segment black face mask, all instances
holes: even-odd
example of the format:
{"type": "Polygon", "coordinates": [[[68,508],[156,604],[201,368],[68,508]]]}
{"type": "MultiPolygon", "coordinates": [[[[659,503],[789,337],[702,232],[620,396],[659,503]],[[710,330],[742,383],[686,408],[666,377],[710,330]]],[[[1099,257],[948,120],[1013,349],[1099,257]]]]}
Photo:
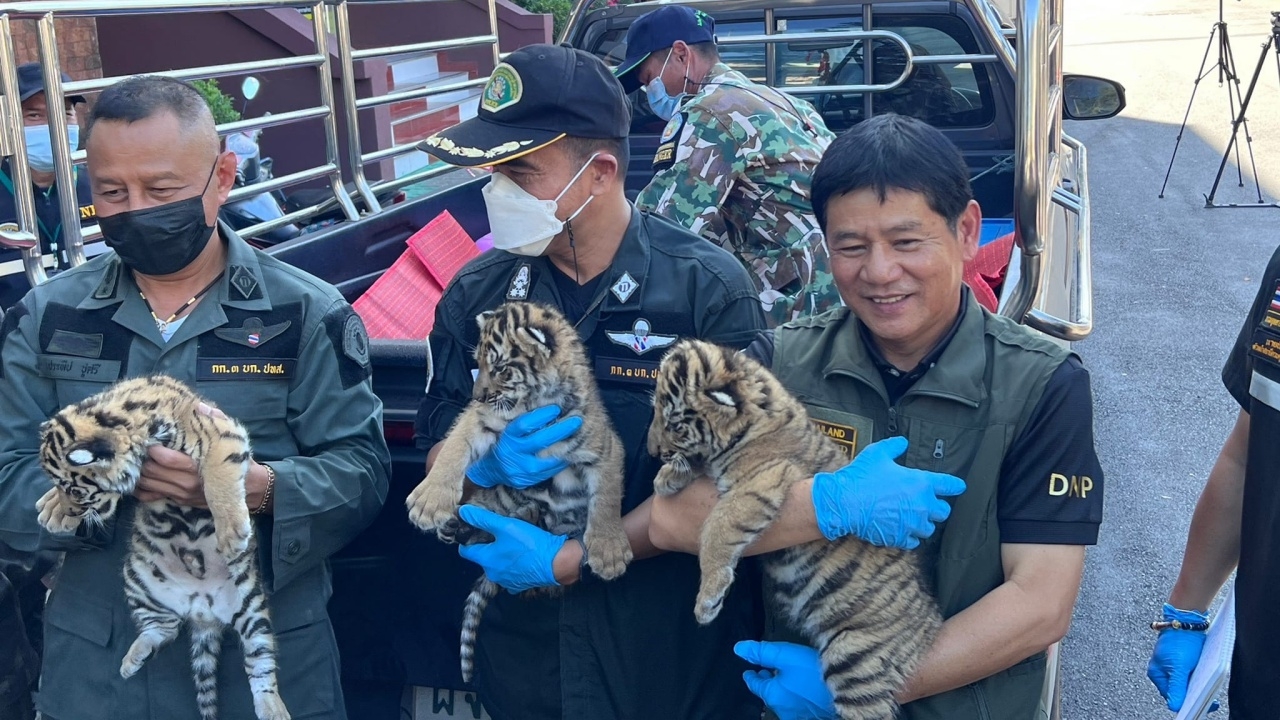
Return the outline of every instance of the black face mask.
{"type": "Polygon", "coordinates": [[[159,206],[99,218],[99,223],[106,245],[115,251],[125,265],[136,272],[153,276],[168,275],[179,271],[191,263],[205,248],[215,228],[206,224],[202,191],[200,195],[159,206]]]}

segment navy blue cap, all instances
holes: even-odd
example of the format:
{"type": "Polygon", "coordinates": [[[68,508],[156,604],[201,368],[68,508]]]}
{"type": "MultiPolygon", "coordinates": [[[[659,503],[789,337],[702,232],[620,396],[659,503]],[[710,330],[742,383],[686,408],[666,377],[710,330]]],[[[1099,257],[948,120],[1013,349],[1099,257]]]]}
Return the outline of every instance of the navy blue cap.
{"type": "MultiPolygon", "coordinates": [[[[17,68],[18,82],[20,101],[25,101],[36,94],[44,92],[42,68],[39,63],[32,62],[21,65],[17,68]]],[[[82,103],[87,102],[83,96],[75,95],[65,98],[73,103],[82,103]]],[[[64,83],[72,82],[72,78],[64,72],[61,76],[64,83]]]]}
{"type": "Polygon", "coordinates": [[[449,164],[467,167],[495,165],[535,151],[566,136],[601,139],[627,138],[630,130],[630,106],[620,85],[603,61],[589,53],[563,45],[536,44],[511,52],[494,70],[481,94],[477,116],[433,134],[417,145],[419,149],[449,164]]]}
{"type": "Polygon", "coordinates": [[[639,88],[640,84],[637,69],[653,52],[671,48],[677,40],[690,45],[715,41],[715,28],[714,19],[703,11],[680,5],[669,5],[650,12],[636,19],[629,28],[626,38],[626,52],[624,60],[614,71],[625,91],[629,93],[639,88]]]}

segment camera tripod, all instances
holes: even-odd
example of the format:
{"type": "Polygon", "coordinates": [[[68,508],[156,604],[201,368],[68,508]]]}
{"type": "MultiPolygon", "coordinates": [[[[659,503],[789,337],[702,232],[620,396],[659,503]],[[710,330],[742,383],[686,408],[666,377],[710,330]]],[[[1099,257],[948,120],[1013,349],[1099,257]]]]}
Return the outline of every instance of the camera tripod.
{"type": "MultiPolygon", "coordinates": [[[[1244,186],[1239,147],[1235,142],[1236,131],[1242,125],[1245,131],[1247,149],[1255,185],[1258,189],[1258,202],[1262,201],[1256,165],[1253,154],[1251,135],[1242,114],[1237,115],[1237,107],[1244,104],[1227,25],[1224,18],[1224,0],[1219,0],[1219,20],[1213,25],[1202,61],[1195,80],[1184,118],[1180,127],[1162,186],[1158,197],[1163,198],[1179,148],[1181,144],[1200,82],[1217,71],[1219,86],[1227,82],[1227,93],[1229,116],[1233,123],[1232,140],[1228,150],[1234,149],[1235,153],[1239,188],[1244,186]],[[1217,52],[1216,61],[1206,69],[1210,55],[1216,46],[1217,52]]],[[[1216,192],[1216,181],[1214,191],[1210,197],[1216,192]]],[[[1214,206],[1211,199],[1209,207],[1214,206]]]]}
{"type": "MultiPolygon", "coordinates": [[[[1247,127],[1246,112],[1255,90],[1269,51],[1274,50],[1276,54],[1278,75],[1280,72],[1280,12],[1272,11],[1271,16],[1271,33],[1263,45],[1257,64],[1238,113],[1233,119],[1232,128],[1232,135],[1221,162],[1210,193],[1206,197],[1206,208],[1225,207],[1280,207],[1280,203],[1262,201],[1260,186],[1258,190],[1258,201],[1254,203],[1215,203],[1214,199],[1233,146],[1238,154],[1237,135],[1241,125],[1245,127],[1246,140],[1251,141],[1247,127]]],[[[1257,185],[1256,166],[1255,169],[1255,185],[1257,185]]],[[[1250,146],[1250,155],[1252,160],[1252,150],[1250,146]]]]}

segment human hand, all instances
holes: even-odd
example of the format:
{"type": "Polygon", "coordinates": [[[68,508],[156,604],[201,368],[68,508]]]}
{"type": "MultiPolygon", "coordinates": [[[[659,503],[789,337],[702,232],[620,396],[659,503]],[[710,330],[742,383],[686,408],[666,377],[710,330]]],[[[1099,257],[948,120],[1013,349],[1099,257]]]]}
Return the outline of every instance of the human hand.
{"type": "Polygon", "coordinates": [[[460,518],[469,524],[494,536],[494,542],[459,546],[459,555],[481,566],[489,580],[514,593],[540,587],[557,586],[553,565],[556,556],[566,541],[566,537],[552,534],[522,520],[506,517],[474,505],[463,505],[459,511],[460,518]]]}
{"type": "Polygon", "coordinates": [[[964,481],[954,476],[904,467],[893,461],[908,448],[907,438],[891,437],[868,446],[848,465],[832,473],[820,473],[814,476],[812,495],[818,526],[825,537],[831,540],[851,534],[875,545],[914,549],[935,531],[936,524],[949,518],[951,507],[942,497],[960,495],[966,488],[964,481]]]}
{"type": "MultiPolygon", "coordinates": [[[[1168,709],[1175,712],[1180,711],[1185,700],[1190,677],[1199,661],[1206,638],[1206,631],[1168,628],[1161,630],[1148,665],[1147,675],[1167,703],[1168,709]]],[[[1177,621],[1186,622],[1207,622],[1207,614],[1196,611],[1179,610],[1166,602],[1163,606],[1163,620],[1167,622],[1177,621]]]]}
{"type": "Polygon", "coordinates": [[[734,652],[749,663],[767,668],[767,671],[751,670],[744,672],[743,678],[751,692],[758,696],[782,720],[836,720],[837,716],[832,696],[824,681],[819,654],[813,648],[785,642],[740,641],[735,645],[734,652]]]}
{"type": "Polygon", "coordinates": [[[167,498],[182,505],[193,507],[207,507],[202,480],[198,474],[194,460],[186,454],[158,445],[153,445],[148,450],[148,459],[144,461],[134,494],[141,502],[151,502],[167,498]]]}
{"type": "Polygon", "coordinates": [[[493,487],[500,484],[522,489],[544,482],[569,466],[564,459],[539,457],[538,453],[576,433],[584,420],[576,415],[547,426],[560,415],[561,409],[553,405],[532,410],[512,420],[491,450],[467,469],[467,478],[480,487],[493,487]]]}

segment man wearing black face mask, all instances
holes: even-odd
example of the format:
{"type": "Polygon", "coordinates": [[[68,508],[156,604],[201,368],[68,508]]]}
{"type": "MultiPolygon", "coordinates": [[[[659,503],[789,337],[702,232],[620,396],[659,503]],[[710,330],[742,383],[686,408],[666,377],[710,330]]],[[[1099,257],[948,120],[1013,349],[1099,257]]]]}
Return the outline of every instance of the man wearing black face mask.
{"type": "MultiPolygon", "coordinates": [[[[202,483],[189,456],[160,446],[151,447],[135,493],[103,527],[53,535],[37,526],[34,502],[49,487],[38,461],[38,425],[60,407],[83,399],[120,379],[162,372],[187,383],[249,429],[254,451],[244,485],[256,529],[278,653],[280,694],[293,717],[345,718],[336,647],[326,612],[330,584],[327,559],[373,520],[386,496],[390,458],[380,428],[381,404],[371,390],[367,335],[359,318],[335,288],[253,249],[215,219],[234,182],[235,157],[220,150],[211,114],[202,97],[185,82],[141,76],[104,90],[87,121],[87,166],[106,244],[114,249],[31,290],[4,318],[0,335],[0,541],[24,552],[41,548],[66,550],[65,562],[45,610],[45,652],[37,708],[51,720],[102,718],[194,719],[198,713],[184,639],[160,649],[133,679],[121,679],[118,667],[137,631],[126,609],[120,575],[136,503],[169,500],[188,506],[205,506],[202,483]]],[[[221,717],[255,716],[239,643],[226,640],[219,659],[218,700],[221,717]]]]}
{"type": "MultiPolygon", "coordinates": [[[[491,601],[479,631],[475,662],[481,702],[493,720],[631,720],[666,719],[737,720],[759,716],[761,703],[741,686],[740,673],[748,667],[732,654],[733,642],[759,633],[753,567],[743,566],[717,620],[699,627],[691,610],[700,578],[696,557],[658,552],[648,540],[649,500],[660,461],[646,452],[647,431],[652,418],[653,372],[667,349],[683,336],[741,348],[765,320],[748,274],[732,256],[666,219],[637,210],[624,194],[629,107],[621,86],[601,61],[588,53],[562,46],[534,45],[515,51],[494,70],[482,94],[477,117],[427,138],[421,148],[455,165],[493,167],[494,174],[484,193],[495,248],[466,265],[454,278],[437,306],[430,339],[431,369],[416,425],[418,445],[428,450],[440,442],[471,397],[478,314],[512,300],[555,305],[574,323],[586,346],[607,412],[626,449],[624,523],[635,557],[623,576],[606,582],[593,574],[582,543],[513,518],[481,517],[497,540],[461,549],[493,581],[513,592],[533,587],[566,586],[555,599],[501,593],[491,601]]],[[[497,450],[473,464],[466,475],[474,485],[526,487],[550,479],[558,468],[538,453],[556,438],[587,430],[576,416],[555,421],[558,409],[536,409],[510,423],[497,450]]]]}

